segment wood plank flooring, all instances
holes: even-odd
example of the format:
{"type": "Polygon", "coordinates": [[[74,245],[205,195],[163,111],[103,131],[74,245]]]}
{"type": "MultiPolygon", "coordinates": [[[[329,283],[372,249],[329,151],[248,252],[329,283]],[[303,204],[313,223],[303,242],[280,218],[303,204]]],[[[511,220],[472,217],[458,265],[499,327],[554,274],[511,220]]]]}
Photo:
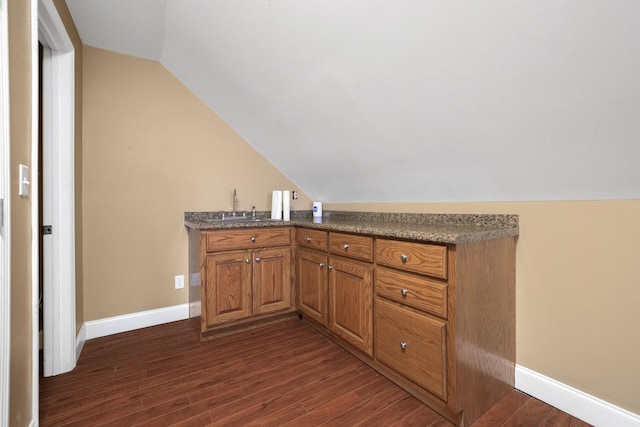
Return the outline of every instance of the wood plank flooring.
{"type": "MultiPolygon", "coordinates": [[[[319,333],[304,321],[291,320],[205,343],[199,343],[190,321],[182,321],[91,340],[86,343],[74,372],[40,380],[40,426],[49,426],[287,426],[419,426],[444,427],[452,424],[319,333]]],[[[583,427],[588,425],[538,400],[514,390],[479,419],[472,427],[501,426],[558,426],[583,427]]]]}

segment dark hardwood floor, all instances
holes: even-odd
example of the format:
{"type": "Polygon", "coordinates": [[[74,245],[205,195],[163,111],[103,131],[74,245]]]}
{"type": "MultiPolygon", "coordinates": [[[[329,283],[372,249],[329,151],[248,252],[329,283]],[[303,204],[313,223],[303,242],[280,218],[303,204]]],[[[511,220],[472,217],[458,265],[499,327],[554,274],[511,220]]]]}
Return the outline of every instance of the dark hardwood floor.
{"type": "MultiPolygon", "coordinates": [[[[452,426],[449,422],[322,335],[304,321],[292,320],[200,344],[189,321],[182,321],[87,341],[74,372],[48,378],[40,378],[40,426],[130,426],[139,425],[162,426],[256,426],[452,426]]],[[[588,425],[538,400],[514,390],[479,419],[472,427],[499,426],[561,426],[582,427],[588,425]]]]}

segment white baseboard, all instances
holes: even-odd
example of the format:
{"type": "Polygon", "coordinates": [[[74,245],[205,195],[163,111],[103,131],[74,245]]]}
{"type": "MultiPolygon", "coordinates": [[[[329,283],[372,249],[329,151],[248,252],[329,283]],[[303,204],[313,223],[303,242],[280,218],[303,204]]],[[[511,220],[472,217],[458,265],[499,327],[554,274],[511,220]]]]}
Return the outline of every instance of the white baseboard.
{"type": "Polygon", "coordinates": [[[86,327],[86,323],[83,323],[79,332],[78,333],[76,340],[76,364],[79,358],[85,342],[87,338],[86,327]]]}
{"type": "Polygon", "coordinates": [[[189,304],[184,304],[129,314],[91,321],[85,322],[83,326],[85,330],[85,340],[91,339],[134,330],[180,320],[184,320],[189,318],[189,304]]]}
{"type": "Polygon", "coordinates": [[[640,427],[640,416],[616,406],[522,366],[516,364],[515,375],[515,387],[520,390],[569,414],[597,427],[640,427]]]}

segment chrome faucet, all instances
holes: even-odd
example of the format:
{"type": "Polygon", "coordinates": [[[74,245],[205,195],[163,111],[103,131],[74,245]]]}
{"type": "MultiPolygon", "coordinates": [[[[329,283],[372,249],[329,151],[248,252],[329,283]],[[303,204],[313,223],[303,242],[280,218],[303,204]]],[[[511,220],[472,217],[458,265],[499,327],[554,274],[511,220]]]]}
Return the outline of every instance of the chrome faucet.
{"type": "Polygon", "coordinates": [[[237,193],[235,188],[234,187],[233,196],[233,209],[232,216],[236,216],[237,197],[237,193]]]}

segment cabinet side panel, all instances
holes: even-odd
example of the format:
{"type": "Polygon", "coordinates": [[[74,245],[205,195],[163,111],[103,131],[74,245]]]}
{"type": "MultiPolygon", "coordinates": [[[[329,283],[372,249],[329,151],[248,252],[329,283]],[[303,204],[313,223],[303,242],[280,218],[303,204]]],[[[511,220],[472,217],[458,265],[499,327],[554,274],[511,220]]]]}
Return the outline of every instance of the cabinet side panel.
{"type": "Polygon", "coordinates": [[[515,238],[507,238],[457,245],[455,253],[456,332],[457,384],[458,401],[462,404],[464,423],[469,425],[505,395],[514,388],[515,361],[515,238]]]}
{"type": "Polygon", "coordinates": [[[203,265],[200,242],[201,236],[200,230],[188,229],[188,258],[189,272],[188,283],[189,287],[188,291],[189,295],[189,316],[199,334],[200,331],[201,302],[202,298],[201,294],[202,282],[201,278],[202,276],[201,269],[203,265]]]}

